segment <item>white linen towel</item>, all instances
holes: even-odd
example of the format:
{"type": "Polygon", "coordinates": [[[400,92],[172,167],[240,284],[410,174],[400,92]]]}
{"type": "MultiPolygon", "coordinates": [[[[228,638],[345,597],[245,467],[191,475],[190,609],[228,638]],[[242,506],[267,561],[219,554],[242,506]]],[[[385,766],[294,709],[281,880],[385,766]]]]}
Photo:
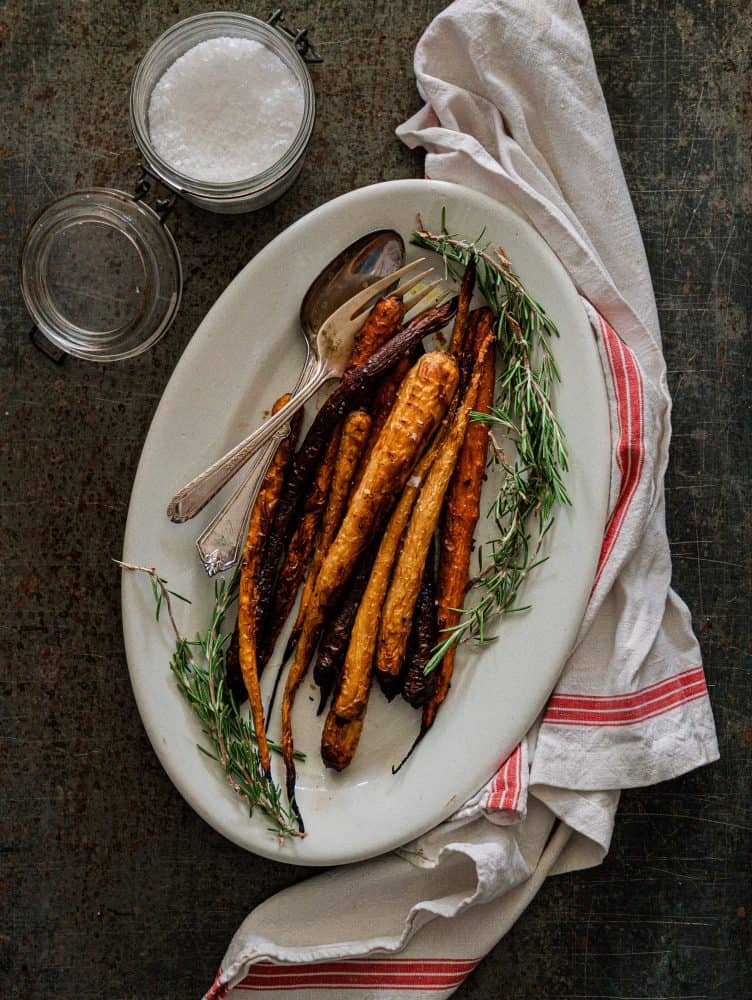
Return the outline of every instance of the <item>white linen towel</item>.
{"type": "Polygon", "coordinates": [[[467,184],[524,214],[559,256],[584,299],[601,357],[609,393],[613,454],[610,508],[595,584],[574,651],[541,718],[491,781],[449,821],[393,855],[319,875],[276,895],[250,914],[232,940],[207,999],[254,995],[328,1000],[345,994],[355,1000],[384,1000],[406,996],[435,1000],[452,994],[522,912],[548,875],[600,863],[609,847],[620,789],[664,781],[718,758],[718,750],[701,660],[687,608],[670,588],[671,565],[664,515],[664,481],[670,434],[670,404],[655,303],[642,242],[621,167],[582,16],[575,0],[458,0],[434,20],[417,45],[414,68],[424,108],[397,131],[407,145],[426,149],[426,177],[467,184]]]}

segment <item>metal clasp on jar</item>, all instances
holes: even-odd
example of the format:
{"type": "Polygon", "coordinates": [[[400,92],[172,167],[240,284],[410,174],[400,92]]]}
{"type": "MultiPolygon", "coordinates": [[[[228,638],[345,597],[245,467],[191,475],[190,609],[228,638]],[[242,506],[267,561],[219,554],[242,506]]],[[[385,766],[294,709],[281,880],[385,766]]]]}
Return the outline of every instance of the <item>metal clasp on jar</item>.
{"type": "Polygon", "coordinates": [[[323,62],[323,58],[308,36],[308,26],[301,29],[291,28],[284,23],[284,8],[276,8],[268,19],[267,23],[287,36],[292,42],[301,56],[306,62],[314,64],[323,62]]]}

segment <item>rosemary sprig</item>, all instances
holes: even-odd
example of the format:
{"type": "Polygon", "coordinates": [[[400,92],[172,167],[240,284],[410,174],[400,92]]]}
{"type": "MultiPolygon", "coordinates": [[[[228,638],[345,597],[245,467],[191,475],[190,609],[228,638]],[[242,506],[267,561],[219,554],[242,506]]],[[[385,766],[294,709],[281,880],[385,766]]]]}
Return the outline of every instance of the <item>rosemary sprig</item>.
{"type": "Polygon", "coordinates": [[[559,333],[553,321],[526,290],[503,251],[482,243],[484,233],[472,242],[448,231],[443,210],[439,234],[428,232],[420,219],[410,242],[442,255],[446,275],[456,276],[474,259],[479,288],[498,321],[497,346],[501,369],[493,408],[489,414],[474,413],[472,418],[490,423],[493,446],[491,462],[502,470],[501,485],[490,512],[499,534],[479,548],[480,572],[472,584],[479,596],[433,651],[424,671],[428,674],[438,666],[447,650],[460,641],[472,638],[483,645],[493,640],[492,625],[504,614],[527,609],[514,604],[524,582],[535,567],[545,560],[540,556],[543,539],[553,523],[554,507],[570,503],[562,478],[568,463],[564,436],[551,404],[552,388],[560,379],[549,341],[559,333]],[[494,429],[504,431],[516,446],[517,457],[513,464],[507,462],[493,435],[494,429]]]}
{"type": "MultiPolygon", "coordinates": [[[[239,581],[239,569],[228,579],[215,580],[214,601],[209,627],[192,641],[183,637],[177,626],[170,597],[188,600],[168,588],[166,580],[159,576],[155,568],[125,563],[114,560],[121,568],[146,574],[150,579],[155,599],[157,621],[164,605],[175,637],[175,647],[169,664],[179,689],[204,727],[211,749],[199,744],[198,749],[218,763],[232,789],[247,801],[250,816],[256,808],[272,822],[271,831],[282,839],[286,836],[301,836],[291,810],[283,804],[282,792],[278,785],[264,775],[260,767],[252,721],[242,716],[226,681],[225,664],[225,648],[229,635],[222,631],[225,615],[237,598],[239,581]]],[[[280,753],[282,747],[270,741],[270,750],[280,753]]]]}

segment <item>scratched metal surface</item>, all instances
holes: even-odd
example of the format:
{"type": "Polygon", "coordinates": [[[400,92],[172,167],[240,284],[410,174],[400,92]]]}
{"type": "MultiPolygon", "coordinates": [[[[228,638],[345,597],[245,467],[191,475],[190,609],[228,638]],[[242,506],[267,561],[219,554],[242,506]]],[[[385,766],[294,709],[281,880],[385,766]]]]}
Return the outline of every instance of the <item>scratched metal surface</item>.
{"type": "MultiPolygon", "coordinates": [[[[127,122],[128,84],[140,54],[161,29],[207,6],[196,2],[31,0],[0,5],[0,189],[2,277],[0,368],[0,526],[2,661],[2,834],[0,989],[5,997],[183,998],[201,995],[238,923],[253,905],[304,874],[244,854],[214,833],[179,799],[150,750],[135,709],[123,660],[117,576],[107,558],[120,550],[129,492],[144,435],[169,374],[205,310],[248,258],[291,221],[335,194],[379,179],[419,175],[422,162],[395,142],[392,128],[419,104],[409,70],[413,43],[442,0],[339,0],[294,4],[289,15],[314,22],[327,65],[316,73],[320,112],[311,153],[299,183],[281,202],[252,217],[220,220],[183,205],[170,221],[184,260],[187,287],[180,317],[166,339],[148,356],[110,369],[72,361],[58,370],[30,347],[16,279],[16,256],[25,225],[39,205],[75,187],[95,183],[130,187],[139,166],[127,122]]],[[[611,854],[600,868],[550,880],[523,918],[456,995],[469,998],[669,998],[733,1000],[750,995],[750,752],[750,580],[752,572],[750,505],[749,270],[750,3],[725,0],[591,0],[583,6],[653,271],[674,398],[674,447],[668,479],[668,517],[677,585],[689,603],[699,629],[724,752],[720,764],[676,781],[624,795],[611,854]]]]}

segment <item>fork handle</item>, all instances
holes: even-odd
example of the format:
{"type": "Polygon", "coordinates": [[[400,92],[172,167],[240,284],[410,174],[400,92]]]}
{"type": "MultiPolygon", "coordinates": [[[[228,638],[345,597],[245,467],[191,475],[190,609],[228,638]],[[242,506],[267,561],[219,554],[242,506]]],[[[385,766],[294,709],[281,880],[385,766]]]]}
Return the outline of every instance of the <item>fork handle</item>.
{"type": "Polygon", "coordinates": [[[310,379],[277,413],[273,415],[251,434],[182,488],[173,498],[167,508],[167,515],[174,523],[183,523],[198,514],[203,508],[250,458],[288,424],[291,418],[318,390],[328,380],[336,374],[326,362],[318,361],[310,379]]]}

